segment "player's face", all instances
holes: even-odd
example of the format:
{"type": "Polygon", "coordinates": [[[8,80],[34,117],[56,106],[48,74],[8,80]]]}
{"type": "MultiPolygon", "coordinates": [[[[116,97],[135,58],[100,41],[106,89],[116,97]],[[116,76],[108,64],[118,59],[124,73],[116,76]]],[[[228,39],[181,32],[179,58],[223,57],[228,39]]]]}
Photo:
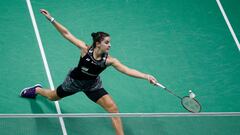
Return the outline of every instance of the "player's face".
{"type": "Polygon", "coordinates": [[[104,53],[109,52],[111,46],[110,41],[110,37],[106,37],[101,41],[100,46],[101,49],[104,53]]]}

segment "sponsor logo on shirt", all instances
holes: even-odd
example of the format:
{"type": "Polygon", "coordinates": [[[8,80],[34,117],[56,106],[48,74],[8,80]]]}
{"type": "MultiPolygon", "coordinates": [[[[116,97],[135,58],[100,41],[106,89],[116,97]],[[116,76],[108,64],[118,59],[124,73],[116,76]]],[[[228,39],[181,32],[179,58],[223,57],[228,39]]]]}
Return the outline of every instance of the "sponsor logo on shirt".
{"type": "Polygon", "coordinates": [[[88,58],[86,58],[86,61],[90,61],[90,59],[88,58]]]}
{"type": "Polygon", "coordinates": [[[89,69],[85,67],[81,67],[82,71],[88,71],[89,69]]]}

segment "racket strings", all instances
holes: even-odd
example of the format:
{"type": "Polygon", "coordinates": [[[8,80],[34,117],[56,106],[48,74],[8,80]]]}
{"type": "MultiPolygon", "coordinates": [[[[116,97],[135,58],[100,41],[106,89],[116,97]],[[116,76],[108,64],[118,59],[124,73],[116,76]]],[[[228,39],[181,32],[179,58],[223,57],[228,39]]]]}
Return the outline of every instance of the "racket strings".
{"type": "Polygon", "coordinates": [[[184,97],[182,100],[182,105],[188,110],[192,112],[200,112],[201,111],[201,107],[199,103],[194,99],[189,97],[184,97]]]}

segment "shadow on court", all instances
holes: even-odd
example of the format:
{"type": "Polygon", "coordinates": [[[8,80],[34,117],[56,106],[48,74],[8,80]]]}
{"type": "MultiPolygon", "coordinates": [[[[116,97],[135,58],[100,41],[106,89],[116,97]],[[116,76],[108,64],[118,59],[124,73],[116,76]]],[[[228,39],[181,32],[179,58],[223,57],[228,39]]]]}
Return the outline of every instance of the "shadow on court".
{"type": "MultiPolygon", "coordinates": [[[[35,134],[40,135],[60,134],[61,134],[61,131],[59,122],[58,118],[33,118],[33,122],[32,125],[34,125],[35,133],[35,134]]],[[[52,112],[56,111],[54,104],[47,100],[43,97],[37,97],[37,99],[26,99],[29,101],[32,112],[32,114],[42,114],[46,112],[41,108],[42,104],[39,104],[41,103],[43,103],[43,105],[47,106],[48,108],[52,112]]]]}

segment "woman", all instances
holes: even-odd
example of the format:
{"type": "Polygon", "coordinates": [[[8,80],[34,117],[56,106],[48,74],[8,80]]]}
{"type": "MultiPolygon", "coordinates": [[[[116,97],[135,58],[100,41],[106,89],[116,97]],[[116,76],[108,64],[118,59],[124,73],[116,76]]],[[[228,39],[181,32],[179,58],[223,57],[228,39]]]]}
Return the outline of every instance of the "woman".
{"type": "MultiPolygon", "coordinates": [[[[143,73],[133,69],[131,69],[124,65],[118,60],[108,55],[111,46],[110,41],[110,35],[104,32],[92,33],[93,42],[92,46],[88,46],[82,41],[78,39],[74,36],[62,25],[53,18],[47,10],[41,9],[41,13],[49,20],[60,33],[62,36],[71,42],[81,50],[81,57],[79,63],[77,67],[70,71],[65,80],[56,90],[45,89],[44,90],[40,84],[27,88],[23,89],[20,94],[22,97],[29,98],[35,98],[38,94],[47,98],[52,101],[60,100],[60,99],[65,97],[76,93],[82,91],[86,94],[89,99],[103,107],[107,112],[112,113],[119,113],[116,104],[106,90],[103,88],[101,79],[99,75],[101,72],[109,66],[112,66],[119,71],[127,75],[134,77],[148,80],[148,81],[153,84],[158,81],[151,75],[143,73]]],[[[120,117],[113,117],[112,122],[116,132],[116,135],[124,135],[124,134],[120,117]]]]}

